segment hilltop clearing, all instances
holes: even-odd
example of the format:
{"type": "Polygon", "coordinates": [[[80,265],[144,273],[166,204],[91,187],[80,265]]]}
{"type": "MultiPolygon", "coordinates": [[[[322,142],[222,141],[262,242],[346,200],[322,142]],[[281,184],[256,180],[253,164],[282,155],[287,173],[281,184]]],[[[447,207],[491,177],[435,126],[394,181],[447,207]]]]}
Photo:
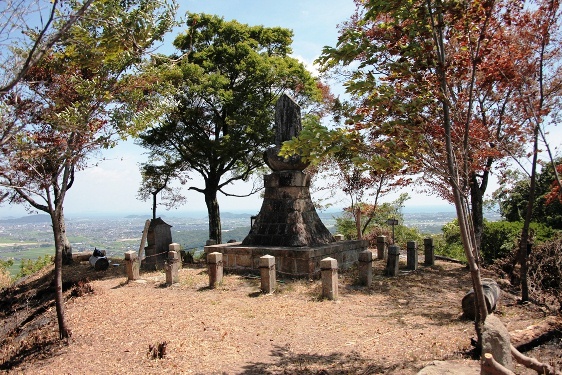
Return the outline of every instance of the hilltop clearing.
{"type": "MultiPolygon", "coordinates": [[[[165,287],[165,276],[162,272],[140,273],[144,281],[127,283],[122,265],[112,266],[105,272],[95,272],[87,263],[65,267],[66,314],[73,336],[68,344],[58,344],[50,270],[35,276],[2,293],[0,302],[2,338],[0,369],[7,373],[48,374],[92,373],[101,374],[162,374],[166,373],[199,374],[414,374],[427,364],[437,360],[453,361],[478,368],[477,362],[470,359],[470,340],[474,335],[474,324],[461,317],[461,299],[472,286],[468,272],[463,265],[443,262],[392,278],[382,277],[383,261],[376,261],[373,286],[368,288],[355,285],[355,272],[349,271],[340,275],[340,298],[336,301],[320,300],[321,285],[319,280],[286,281],[279,283],[279,291],[272,295],[260,294],[258,278],[228,274],[218,289],[208,289],[208,275],[203,267],[191,267],[180,270],[180,283],[165,287]],[[148,348],[166,342],[166,354],[163,359],[151,359],[148,348]]],[[[496,313],[511,332],[545,321],[548,314],[535,305],[521,305],[504,289],[496,313]]],[[[549,347],[526,353],[562,367],[559,340],[549,347]]],[[[534,373],[517,366],[517,374],[534,373]]]]}

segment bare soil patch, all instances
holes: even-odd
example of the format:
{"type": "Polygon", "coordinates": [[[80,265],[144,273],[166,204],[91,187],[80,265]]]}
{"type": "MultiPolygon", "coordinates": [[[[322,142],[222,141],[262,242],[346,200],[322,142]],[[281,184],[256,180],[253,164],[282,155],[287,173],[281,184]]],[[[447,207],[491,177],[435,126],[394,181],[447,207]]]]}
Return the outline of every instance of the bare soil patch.
{"type": "MultiPolygon", "coordinates": [[[[0,370],[5,373],[46,374],[281,374],[415,374],[424,366],[436,360],[450,360],[477,365],[470,357],[470,340],[474,335],[473,323],[462,318],[461,299],[472,286],[467,269],[459,264],[439,262],[433,267],[422,267],[414,272],[403,272],[396,278],[383,277],[383,261],[374,262],[374,282],[371,288],[357,286],[354,270],[340,274],[339,290],[340,298],[336,301],[322,300],[320,280],[281,280],[277,293],[266,295],[259,293],[259,278],[240,275],[227,275],[219,289],[209,289],[207,271],[201,267],[186,267],[180,271],[180,282],[167,288],[163,272],[141,273],[143,281],[127,283],[122,264],[117,265],[104,272],[96,272],[87,263],[65,267],[66,315],[73,336],[68,343],[58,343],[50,273],[38,275],[2,293],[0,300],[1,324],[0,370]],[[160,359],[152,359],[149,347],[165,343],[165,356],[160,359]]],[[[519,305],[516,297],[504,290],[496,313],[511,332],[544,320],[548,313],[535,305],[519,305]]],[[[562,367],[559,348],[532,353],[540,359],[562,367]]],[[[533,374],[518,366],[517,374],[533,374]]]]}

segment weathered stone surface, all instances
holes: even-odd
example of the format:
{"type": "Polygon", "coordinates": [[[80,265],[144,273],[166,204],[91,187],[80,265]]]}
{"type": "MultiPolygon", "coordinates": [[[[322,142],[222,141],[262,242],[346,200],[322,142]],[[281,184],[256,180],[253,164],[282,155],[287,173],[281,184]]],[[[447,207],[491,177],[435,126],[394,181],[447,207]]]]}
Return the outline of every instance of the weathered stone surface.
{"type": "Polygon", "coordinates": [[[326,258],[321,260],[320,265],[321,269],[322,287],[322,296],[327,299],[334,300],[338,298],[338,264],[336,259],[330,258],[326,258]]]}
{"type": "Polygon", "coordinates": [[[302,277],[311,278],[318,277],[320,272],[320,260],[324,258],[329,257],[336,259],[341,269],[347,269],[352,266],[358,261],[359,253],[367,248],[368,241],[362,240],[336,242],[325,245],[310,247],[253,246],[246,246],[239,243],[222,244],[204,247],[205,254],[209,254],[215,252],[219,252],[223,254],[223,263],[226,270],[240,272],[252,271],[259,272],[259,258],[267,254],[274,256],[276,260],[276,268],[278,273],[291,277],[302,277]],[[251,257],[252,262],[246,262],[244,265],[238,264],[235,260],[240,254],[251,257]]]}
{"type": "Polygon", "coordinates": [[[478,362],[474,361],[469,362],[453,361],[434,361],[425,367],[416,374],[419,375],[480,375],[480,366],[478,362]]]}
{"type": "MultiPolygon", "coordinates": [[[[487,317],[482,328],[482,353],[490,353],[496,361],[509,370],[513,371],[514,369],[510,346],[510,337],[507,329],[500,320],[499,318],[492,314],[487,316],[487,317]]],[[[485,374],[484,370],[481,374],[485,374]]]]}

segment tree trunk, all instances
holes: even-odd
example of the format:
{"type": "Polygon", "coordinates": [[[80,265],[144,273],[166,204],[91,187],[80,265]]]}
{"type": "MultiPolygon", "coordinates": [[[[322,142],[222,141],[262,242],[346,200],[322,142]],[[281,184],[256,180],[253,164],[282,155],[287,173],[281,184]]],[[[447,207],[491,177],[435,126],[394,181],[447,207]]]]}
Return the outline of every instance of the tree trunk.
{"type": "Polygon", "coordinates": [[[529,293],[527,275],[528,271],[527,258],[528,260],[527,246],[529,242],[529,230],[534,203],[536,186],[536,171],[538,155],[538,125],[536,125],[534,131],[533,157],[530,181],[529,193],[525,216],[524,222],[521,234],[518,257],[521,265],[520,273],[521,293],[521,299],[523,303],[529,300],[529,293]]]}
{"type": "Polygon", "coordinates": [[[219,204],[217,198],[217,194],[216,190],[206,189],[204,194],[205,196],[205,202],[207,207],[209,224],[209,239],[215,240],[217,244],[222,243],[222,237],[221,222],[219,204]]]}
{"type": "MultiPolygon", "coordinates": [[[[481,247],[481,241],[483,233],[484,228],[483,205],[483,196],[485,191],[479,186],[476,174],[472,171],[470,178],[471,211],[473,224],[474,228],[474,234],[477,248],[480,249],[481,247]]],[[[479,262],[479,259],[476,260],[479,262]]]]}
{"type": "Polygon", "coordinates": [[[57,318],[59,329],[59,339],[66,339],[70,337],[70,331],[67,326],[64,315],[64,301],[62,281],[63,250],[65,246],[65,240],[66,236],[64,230],[64,221],[62,213],[58,209],[50,212],[53,230],[55,245],[55,302],[57,318]]]}

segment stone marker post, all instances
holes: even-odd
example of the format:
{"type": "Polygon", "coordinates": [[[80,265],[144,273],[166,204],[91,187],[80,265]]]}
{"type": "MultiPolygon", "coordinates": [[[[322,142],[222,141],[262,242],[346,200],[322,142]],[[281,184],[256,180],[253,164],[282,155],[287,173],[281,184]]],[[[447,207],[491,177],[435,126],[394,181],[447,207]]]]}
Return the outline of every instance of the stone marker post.
{"type": "Polygon", "coordinates": [[[408,241],[407,244],[407,269],[412,270],[416,270],[418,265],[418,261],[417,244],[415,241],[408,241]]]}
{"type": "Polygon", "coordinates": [[[388,253],[387,262],[386,272],[387,276],[397,276],[399,272],[399,247],[395,245],[391,245],[388,249],[388,253]]]}
{"type": "Polygon", "coordinates": [[[125,253],[125,268],[127,276],[127,280],[130,281],[140,279],[139,271],[140,267],[140,264],[137,252],[131,250],[126,252],[125,253]]]}
{"type": "Polygon", "coordinates": [[[334,300],[338,298],[338,269],[337,260],[329,257],[321,260],[320,265],[321,270],[322,288],[322,296],[327,299],[334,300]]]}
{"type": "Polygon", "coordinates": [[[209,288],[215,288],[222,282],[223,276],[223,254],[218,252],[208,253],[207,259],[209,278],[209,288]]]}
{"type": "Polygon", "coordinates": [[[167,263],[165,269],[166,267],[166,284],[169,286],[179,281],[178,274],[178,270],[180,265],[179,252],[171,249],[179,248],[179,245],[174,243],[175,244],[170,244],[170,250],[168,253],[167,263]]]}
{"type": "Polygon", "coordinates": [[[270,255],[266,255],[259,258],[259,264],[261,280],[261,289],[263,293],[269,294],[273,293],[276,288],[276,278],[275,257],[270,255]]]}
{"type": "Polygon", "coordinates": [[[425,238],[424,241],[424,265],[427,266],[433,266],[435,263],[434,247],[433,242],[433,238],[425,238]]]}
{"type": "Polygon", "coordinates": [[[344,235],[340,234],[336,234],[335,236],[334,234],[334,239],[337,241],[344,241],[345,239],[344,235]]]}
{"type": "Polygon", "coordinates": [[[359,253],[359,267],[358,265],[359,271],[359,283],[368,287],[370,287],[372,283],[373,275],[372,265],[373,259],[373,255],[370,250],[366,250],[359,253]]]}
{"type": "Polygon", "coordinates": [[[377,239],[377,259],[381,260],[382,259],[387,259],[387,245],[386,236],[378,236],[377,239]]]}

